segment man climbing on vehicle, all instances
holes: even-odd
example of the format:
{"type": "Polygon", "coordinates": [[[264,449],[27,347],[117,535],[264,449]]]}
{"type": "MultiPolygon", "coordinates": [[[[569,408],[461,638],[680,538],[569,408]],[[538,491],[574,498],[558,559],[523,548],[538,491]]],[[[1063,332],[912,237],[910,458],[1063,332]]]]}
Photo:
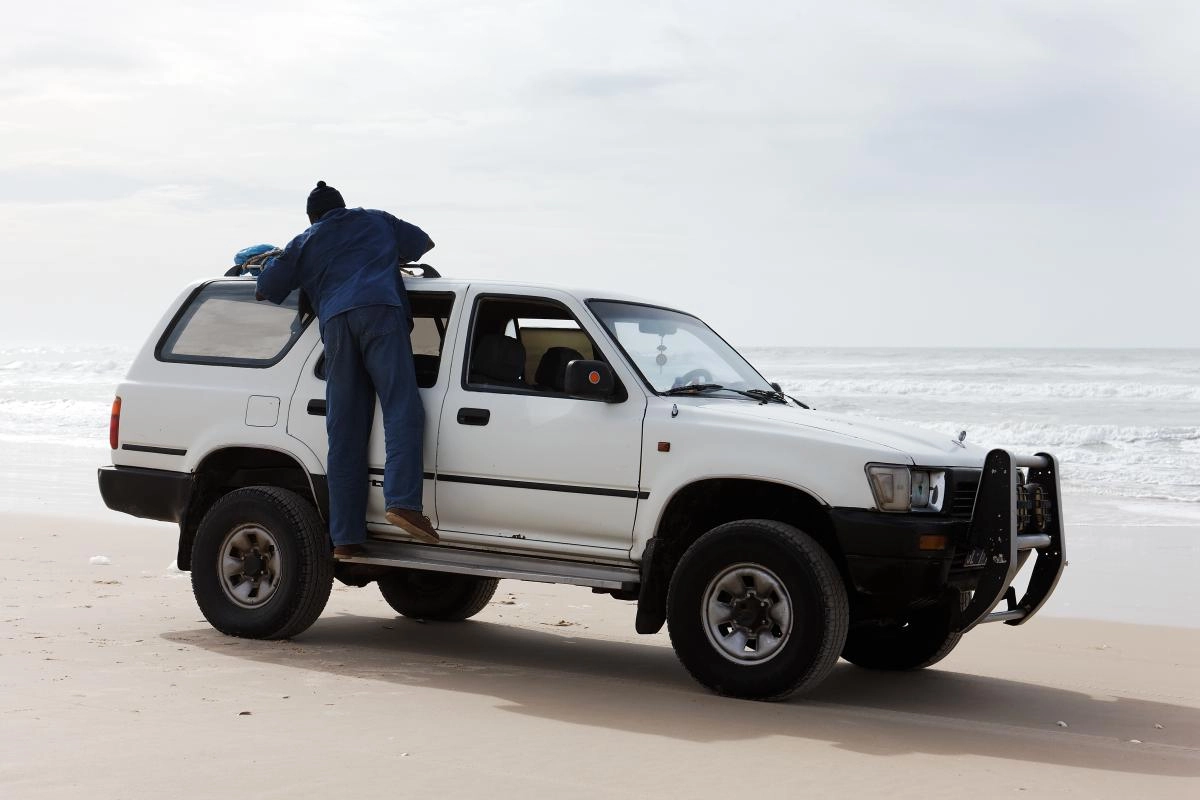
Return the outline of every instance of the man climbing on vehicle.
{"type": "Polygon", "coordinates": [[[368,446],[377,394],[382,408],[386,453],[384,487],[387,520],[421,542],[437,543],[440,538],[422,511],[424,410],[418,393],[410,338],[411,312],[398,265],[417,260],[435,245],[424,231],[385,212],[361,208],[347,209],[339,191],[320,180],[307,198],[308,229],[291,240],[281,254],[267,261],[257,280],[258,297],[280,305],[297,288],[304,290],[319,320],[325,349],[328,450],[327,478],[330,497],[330,533],[336,558],[348,558],[365,553],[368,473],[368,446]]]}

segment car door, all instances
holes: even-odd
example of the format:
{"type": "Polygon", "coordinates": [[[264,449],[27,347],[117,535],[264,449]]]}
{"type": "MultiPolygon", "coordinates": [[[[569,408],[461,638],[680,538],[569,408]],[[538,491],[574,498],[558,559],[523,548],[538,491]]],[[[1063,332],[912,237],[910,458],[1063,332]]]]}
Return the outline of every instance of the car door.
{"type": "Polygon", "coordinates": [[[473,286],[468,290],[453,377],[446,394],[438,444],[436,499],[440,530],[452,540],[459,537],[509,549],[623,553],[629,549],[639,494],[641,434],[647,400],[623,363],[617,362],[587,310],[567,293],[547,290],[531,295],[473,286]],[[620,396],[613,402],[570,398],[561,390],[566,364],[576,358],[606,360],[617,374],[620,396]]]}
{"type": "MultiPolygon", "coordinates": [[[[411,285],[424,279],[408,279],[409,299],[413,314],[414,327],[411,334],[418,385],[425,411],[424,451],[423,455],[425,478],[423,498],[425,512],[437,526],[433,478],[437,449],[438,422],[446,388],[450,380],[449,357],[457,328],[456,295],[465,287],[445,286],[415,288],[411,285]]],[[[325,427],[325,384],[323,347],[318,345],[309,357],[298,381],[289,412],[288,433],[306,444],[327,470],[328,440],[325,427]]],[[[377,533],[394,534],[397,530],[386,523],[383,490],[385,447],[381,410],[377,401],[369,448],[368,528],[377,533]]]]}

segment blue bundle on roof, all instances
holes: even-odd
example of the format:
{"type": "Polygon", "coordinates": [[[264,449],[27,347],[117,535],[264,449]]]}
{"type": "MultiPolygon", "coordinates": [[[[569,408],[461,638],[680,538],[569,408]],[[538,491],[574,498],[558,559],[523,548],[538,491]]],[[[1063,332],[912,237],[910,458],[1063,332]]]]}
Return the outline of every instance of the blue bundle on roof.
{"type": "Polygon", "coordinates": [[[243,265],[252,258],[277,249],[274,245],[268,244],[259,244],[244,248],[236,253],[234,257],[234,265],[239,267],[243,265]]]}

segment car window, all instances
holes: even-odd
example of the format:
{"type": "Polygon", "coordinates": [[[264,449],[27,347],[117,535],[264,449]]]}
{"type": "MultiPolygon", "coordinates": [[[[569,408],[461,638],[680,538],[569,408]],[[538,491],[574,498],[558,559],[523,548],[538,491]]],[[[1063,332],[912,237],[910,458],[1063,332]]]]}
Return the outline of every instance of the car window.
{"type": "MultiPolygon", "coordinates": [[[[415,292],[411,290],[408,295],[413,317],[413,327],[410,335],[418,388],[430,388],[436,385],[440,369],[441,356],[450,315],[453,307],[454,297],[452,293],[415,292]]],[[[326,376],[323,352],[316,365],[316,376],[323,381],[326,376]]]]}
{"type": "Polygon", "coordinates": [[[477,302],[473,321],[466,384],[469,389],[511,390],[555,394],[562,394],[567,364],[574,360],[603,360],[591,339],[571,312],[559,302],[545,298],[518,298],[502,296],[484,296],[477,302]]]}
{"type": "Polygon", "coordinates": [[[298,292],[293,292],[281,306],[255,300],[255,285],[253,281],[222,281],[207,284],[195,293],[167,331],[158,348],[158,357],[165,361],[232,366],[265,367],[278,362],[305,329],[308,319],[302,320],[298,312],[298,292]]]}

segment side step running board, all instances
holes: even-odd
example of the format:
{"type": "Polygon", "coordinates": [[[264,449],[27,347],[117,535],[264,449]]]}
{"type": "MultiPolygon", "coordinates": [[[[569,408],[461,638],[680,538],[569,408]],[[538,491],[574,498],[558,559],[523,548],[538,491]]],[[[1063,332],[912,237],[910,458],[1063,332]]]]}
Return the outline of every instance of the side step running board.
{"type": "Polygon", "coordinates": [[[371,539],[368,544],[368,554],[344,560],[340,563],[366,564],[472,575],[487,577],[568,584],[615,590],[634,590],[640,581],[640,573],[637,567],[599,565],[563,560],[489,552],[444,546],[405,543],[371,539]]]}

